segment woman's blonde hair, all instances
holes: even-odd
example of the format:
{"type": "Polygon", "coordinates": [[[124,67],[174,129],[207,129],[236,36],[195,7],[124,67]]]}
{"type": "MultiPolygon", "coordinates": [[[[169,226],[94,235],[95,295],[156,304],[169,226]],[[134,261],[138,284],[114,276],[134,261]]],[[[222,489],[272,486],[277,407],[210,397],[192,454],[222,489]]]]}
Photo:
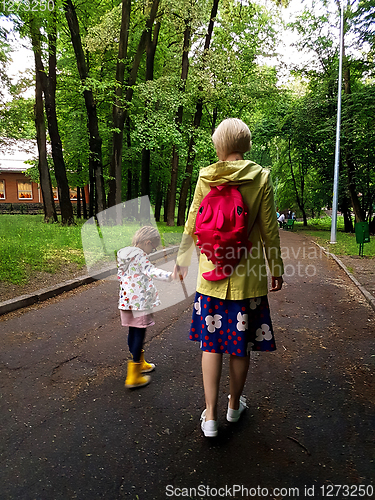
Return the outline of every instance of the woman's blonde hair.
{"type": "Polygon", "coordinates": [[[155,243],[157,242],[156,247],[160,244],[161,238],[160,240],[160,235],[157,228],[156,228],[152,226],[144,226],[137,230],[132,239],[132,244],[133,246],[137,246],[142,243],[149,240],[155,243]]]}
{"type": "Polygon", "coordinates": [[[251,140],[251,133],[247,125],[242,120],[235,118],[227,118],[220,123],[211,137],[219,159],[226,158],[229,154],[238,152],[242,154],[250,150],[252,145],[251,140]]]}

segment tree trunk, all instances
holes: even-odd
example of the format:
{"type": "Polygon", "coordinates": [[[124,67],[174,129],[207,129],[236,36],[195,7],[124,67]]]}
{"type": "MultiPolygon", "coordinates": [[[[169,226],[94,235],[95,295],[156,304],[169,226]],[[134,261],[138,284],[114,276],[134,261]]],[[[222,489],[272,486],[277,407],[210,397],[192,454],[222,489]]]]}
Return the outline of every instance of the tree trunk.
{"type": "MultiPolygon", "coordinates": [[[[150,179],[150,161],[151,153],[149,149],[143,147],[142,154],[141,181],[141,197],[148,196],[150,199],[150,185],[149,187],[150,179]]],[[[140,215],[141,213],[141,219],[148,220],[150,216],[149,204],[142,199],[141,202],[140,215]]]]}
{"type": "MultiPolygon", "coordinates": [[[[116,94],[116,99],[114,115],[117,125],[114,133],[110,175],[115,178],[115,183],[112,182],[110,186],[111,190],[108,201],[112,204],[114,199],[117,203],[121,203],[121,188],[122,156],[123,131],[125,122],[128,116],[127,111],[121,104],[119,97],[116,94]]],[[[153,0],[149,16],[146,22],[145,28],[142,33],[133,62],[128,79],[125,100],[127,104],[131,102],[133,94],[139,67],[143,53],[145,49],[147,36],[153,25],[157,13],[160,0],[153,0]]],[[[118,75],[120,80],[115,79],[122,84],[117,86],[118,92],[122,91],[124,76],[123,69],[118,69],[118,75]]],[[[129,26],[125,20],[121,30],[129,30],[129,26]]],[[[123,34],[123,51],[127,46],[127,39],[125,44],[125,34],[123,34]]],[[[130,7],[127,8],[130,17],[130,7]]],[[[123,0],[128,1],[130,5],[130,0],[123,0]]]]}
{"type": "Polygon", "coordinates": [[[132,181],[133,183],[132,177],[132,173],[131,168],[128,168],[127,177],[127,200],[131,200],[132,198],[132,181]]]}
{"type": "MultiPolygon", "coordinates": [[[[131,200],[138,197],[138,194],[135,176],[133,170],[132,159],[128,166],[127,177],[127,200],[131,200]]],[[[127,142],[127,147],[130,151],[131,146],[130,125],[130,120],[128,116],[125,126],[127,142]]],[[[135,203],[130,204],[132,212],[125,213],[128,218],[130,216],[136,219],[138,218],[138,210],[135,203]]]]}
{"type": "Polygon", "coordinates": [[[95,179],[94,175],[92,162],[89,159],[89,218],[93,217],[95,214],[96,198],[95,194],[96,188],[95,183],[95,179]]]}
{"type": "MultiPolygon", "coordinates": [[[[359,201],[357,193],[355,177],[356,175],[356,167],[353,152],[353,117],[351,116],[344,122],[345,134],[347,138],[348,138],[345,145],[345,158],[348,174],[348,188],[350,195],[354,212],[356,218],[356,222],[360,222],[365,221],[366,218],[359,201]]],[[[351,103],[351,90],[350,67],[349,62],[345,54],[345,46],[343,43],[343,65],[344,87],[344,93],[347,97],[348,102],[351,103]]]]}
{"type": "MultiPolygon", "coordinates": [[[[132,172],[131,165],[128,165],[127,178],[127,200],[129,200],[133,199],[132,187],[133,185],[133,177],[132,172]]],[[[129,149],[131,148],[131,144],[130,129],[129,118],[126,123],[126,130],[127,144],[127,148],[129,149]]]]}
{"type": "Polygon", "coordinates": [[[110,207],[122,202],[121,189],[122,165],[122,144],[123,142],[124,114],[122,110],[122,99],[125,69],[125,60],[127,56],[131,5],[131,0],[122,0],[122,14],[119,45],[116,72],[116,80],[115,95],[112,113],[114,131],[112,141],[112,153],[110,167],[110,175],[108,199],[108,206],[110,207]]]}
{"type": "MultiPolygon", "coordinates": [[[[178,212],[177,225],[179,226],[184,225],[187,200],[193,169],[195,156],[194,148],[195,144],[195,135],[200,125],[203,112],[203,98],[199,97],[196,108],[191,135],[189,143],[186,169],[185,170],[185,176],[183,180],[180,195],[178,212]]],[[[217,14],[219,0],[214,0],[210,16],[210,19],[207,31],[202,59],[202,70],[204,67],[210,45],[214,24],[214,20],[217,14]]],[[[202,95],[203,92],[203,88],[199,85],[199,90],[202,95]]]]}
{"type": "MultiPolygon", "coordinates": [[[[167,226],[174,226],[175,210],[177,189],[177,185],[179,161],[179,157],[176,145],[173,145],[170,187],[168,191],[168,201],[166,218],[167,218],[167,226]]],[[[185,21],[185,26],[183,48],[181,78],[180,91],[184,93],[189,69],[189,61],[188,56],[191,40],[191,31],[190,18],[185,21]]],[[[178,109],[175,121],[178,128],[180,129],[181,127],[183,116],[183,107],[181,104],[178,109]]]]}
{"type": "MultiPolygon", "coordinates": [[[[154,77],[154,63],[156,50],[160,28],[160,22],[155,24],[154,31],[152,36],[151,30],[147,32],[146,43],[146,81],[152,81],[154,77]]],[[[151,152],[146,146],[142,151],[141,189],[141,196],[148,196],[150,199],[150,186],[151,152]]],[[[141,210],[140,208],[141,217],[149,219],[150,213],[149,204],[141,201],[141,210]]]]}
{"type": "Polygon", "coordinates": [[[86,191],[85,187],[83,188],[82,189],[83,194],[82,198],[83,216],[83,217],[86,221],[88,217],[87,215],[87,211],[86,196],[86,191]]]}
{"type": "Polygon", "coordinates": [[[160,223],[161,210],[163,199],[163,187],[162,185],[158,180],[157,185],[156,191],[155,208],[155,220],[160,223]]]}
{"type": "Polygon", "coordinates": [[[76,212],[77,218],[81,219],[82,216],[81,211],[81,189],[78,185],[77,188],[77,203],[76,207],[77,211],[76,212]]]}
{"type": "MultiPolygon", "coordinates": [[[[87,112],[88,122],[89,140],[90,156],[89,161],[95,178],[96,206],[98,212],[103,211],[106,207],[105,193],[103,176],[102,155],[101,147],[102,141],[99,132],[96,104],[92,91],[87,89],[83,92],[87,112]]],[[[81,39],[78,20],[74,6],[71,0],[65,0],[64,5],[65,14],[68,24],[77,64],[78,71],[83,85],[84,85],[88,76],[88,72],[81,39]]]]}
{"type": "Polygon", "coordinates": [[[168,187],[166,194],[165,195],[163,209],[164,213],[163,216],[163,220],[166,224],[167,222],[167,214],[169,203],[169,198],[170,192],[168,187]]]}
{"type": "Polygon", "coordinates": [[[294,187],[296,195],[296,200],[299,207],[302,213],[304,224],[302,225],[307,226],[307,217],[304,205],[303,196],[303,190],[301,196],[299,195],[296,181],[294,173],[291,155],[291,141],[289,138],[288,145],[288,153],[290,169],[292,177],[294,187]]]}
{"type": "Polygon", "coordinates": [[[185,176],[182,182],[180,193],[179,205],[178,210],[177,225],[180,226],[184,225],[185,221],[185,216],[187,200],[191,178],[193,170],[195,155],[194,149],[195,141],[195,135],[196,131],[199,127],[202,115],[203,107],[203,102],[200,98],[196,106],[196,110],[194,119],[193,128],[189,142],[188,151],[187,163],[185,171],[185,176]]]}
{"type": "MultiPolygon", "coordinates": [[[[48,77],[43,78],[45,83],[44,88],[45,104],[49,133],[51,141],[52,151],[56,181],[57,181],[62,224],[70,225],[74,223],[74,219],[73,208],[70,197],[70,191],[66,172],[66,168],[63,155],[62,144],[59,132],[56,111],[56,41],[57,37],[56,30],[56,15],[54,11],[51,15],[52,21],[48,34],[49,59],[48,66],[48,77]]],[[[43,67],[41,59],[40,62],[43,67]]]]}
{"type": "Polygon", "coordinates": [[[35,24],[31,21],[31,36],[34,52],[36,74],[35,97],[35,104],[34,109],[38,151],[39,158],[38,165],[43,202],[44,212],[44,218],[45,222],[57,222],[57,216],[54,201],[51,180],[47,158],[46,141],[46,132],[43,105],[43,88],[42,79],[43,75],[40,69],[41,56],[40,51],[40,45],[36,36],[35,24]]]}
{"type": "Polygon", "coordinates": [[[353,233],[354,231],[350,210],[349,199],[346,195],[346,194],[342,197],[339,209],[342,213],[344,218],[344,231],[349,233],[353,233]]]}
{"type": "Polygon", "coordinates": [[[211,132],[211,136],[215,132],[217,119],[218,113],[218,109],[215,107],[213,111],[212,127],[211,132]]]}

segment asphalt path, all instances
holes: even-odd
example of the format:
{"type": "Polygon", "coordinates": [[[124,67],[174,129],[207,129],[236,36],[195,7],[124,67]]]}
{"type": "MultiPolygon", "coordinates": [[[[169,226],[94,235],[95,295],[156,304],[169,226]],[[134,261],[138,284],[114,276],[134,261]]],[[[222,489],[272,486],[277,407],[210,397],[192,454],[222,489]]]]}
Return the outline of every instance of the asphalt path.
{"type": "Polygon", "coordinates": [[[283,290],[269,295],[277,347],[274,353],[253,353],[245,392],[250,407],[236,425],[225,421],[228,390],[228,366],[225,358],[220,394],[219,437],[214,439],[204,438],[199,425],[200,414],[204,408],[199,346],[188,339],[193,297],[185,299],[175,283],[161,293],[170,295],[173,305],[156,313],[156,325],[147,330],[146,358],[157,365],[150,386],[132,391],[124,388],[127,358],[126,331],[119,323],[116,280],[106,280],[85,286],[43,303],[0,318],[1,351],[0,356],[1,415],[0,444],[0,499],[81,499],[113,499],[154,500],[183,497],[188,498],[375,498],[374,471],[375,450],[374,311],[342,269],[304,236],[282,230],[282,243],[286,272],[283,290]]]}

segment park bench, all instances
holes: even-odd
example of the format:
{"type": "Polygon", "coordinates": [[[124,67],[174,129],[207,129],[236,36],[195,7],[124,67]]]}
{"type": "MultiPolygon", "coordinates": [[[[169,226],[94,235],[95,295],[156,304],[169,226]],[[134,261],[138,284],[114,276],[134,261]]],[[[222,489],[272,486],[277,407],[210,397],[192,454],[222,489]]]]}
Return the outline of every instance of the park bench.
{"type": "Polygon", "coordinates": [[[283,229],[289,230],[293,231],[294,221],[293,219],[288,219],[283,222],[283,229]]]}

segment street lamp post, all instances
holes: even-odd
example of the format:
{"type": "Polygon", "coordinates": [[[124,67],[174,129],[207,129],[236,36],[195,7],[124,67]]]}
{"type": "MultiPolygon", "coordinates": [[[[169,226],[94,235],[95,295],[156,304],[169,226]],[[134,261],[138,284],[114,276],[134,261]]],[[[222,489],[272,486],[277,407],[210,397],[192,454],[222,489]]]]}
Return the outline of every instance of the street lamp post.
{"type": "Polygon", "coordinates": [[[337,124],[336,133],[335,163],[334,168],[333,202],[332,209],[331,234],[330,244],[336,243],[337,214],[338,204],[339,169],[340,147],[340,137],[341,115],[341,104],[342,82],[342,65],[344,41],[344,27],[343,4],[341,1],[341,16],[340,39],[340,48],[339,67],[338,90],[337,124]]]}

